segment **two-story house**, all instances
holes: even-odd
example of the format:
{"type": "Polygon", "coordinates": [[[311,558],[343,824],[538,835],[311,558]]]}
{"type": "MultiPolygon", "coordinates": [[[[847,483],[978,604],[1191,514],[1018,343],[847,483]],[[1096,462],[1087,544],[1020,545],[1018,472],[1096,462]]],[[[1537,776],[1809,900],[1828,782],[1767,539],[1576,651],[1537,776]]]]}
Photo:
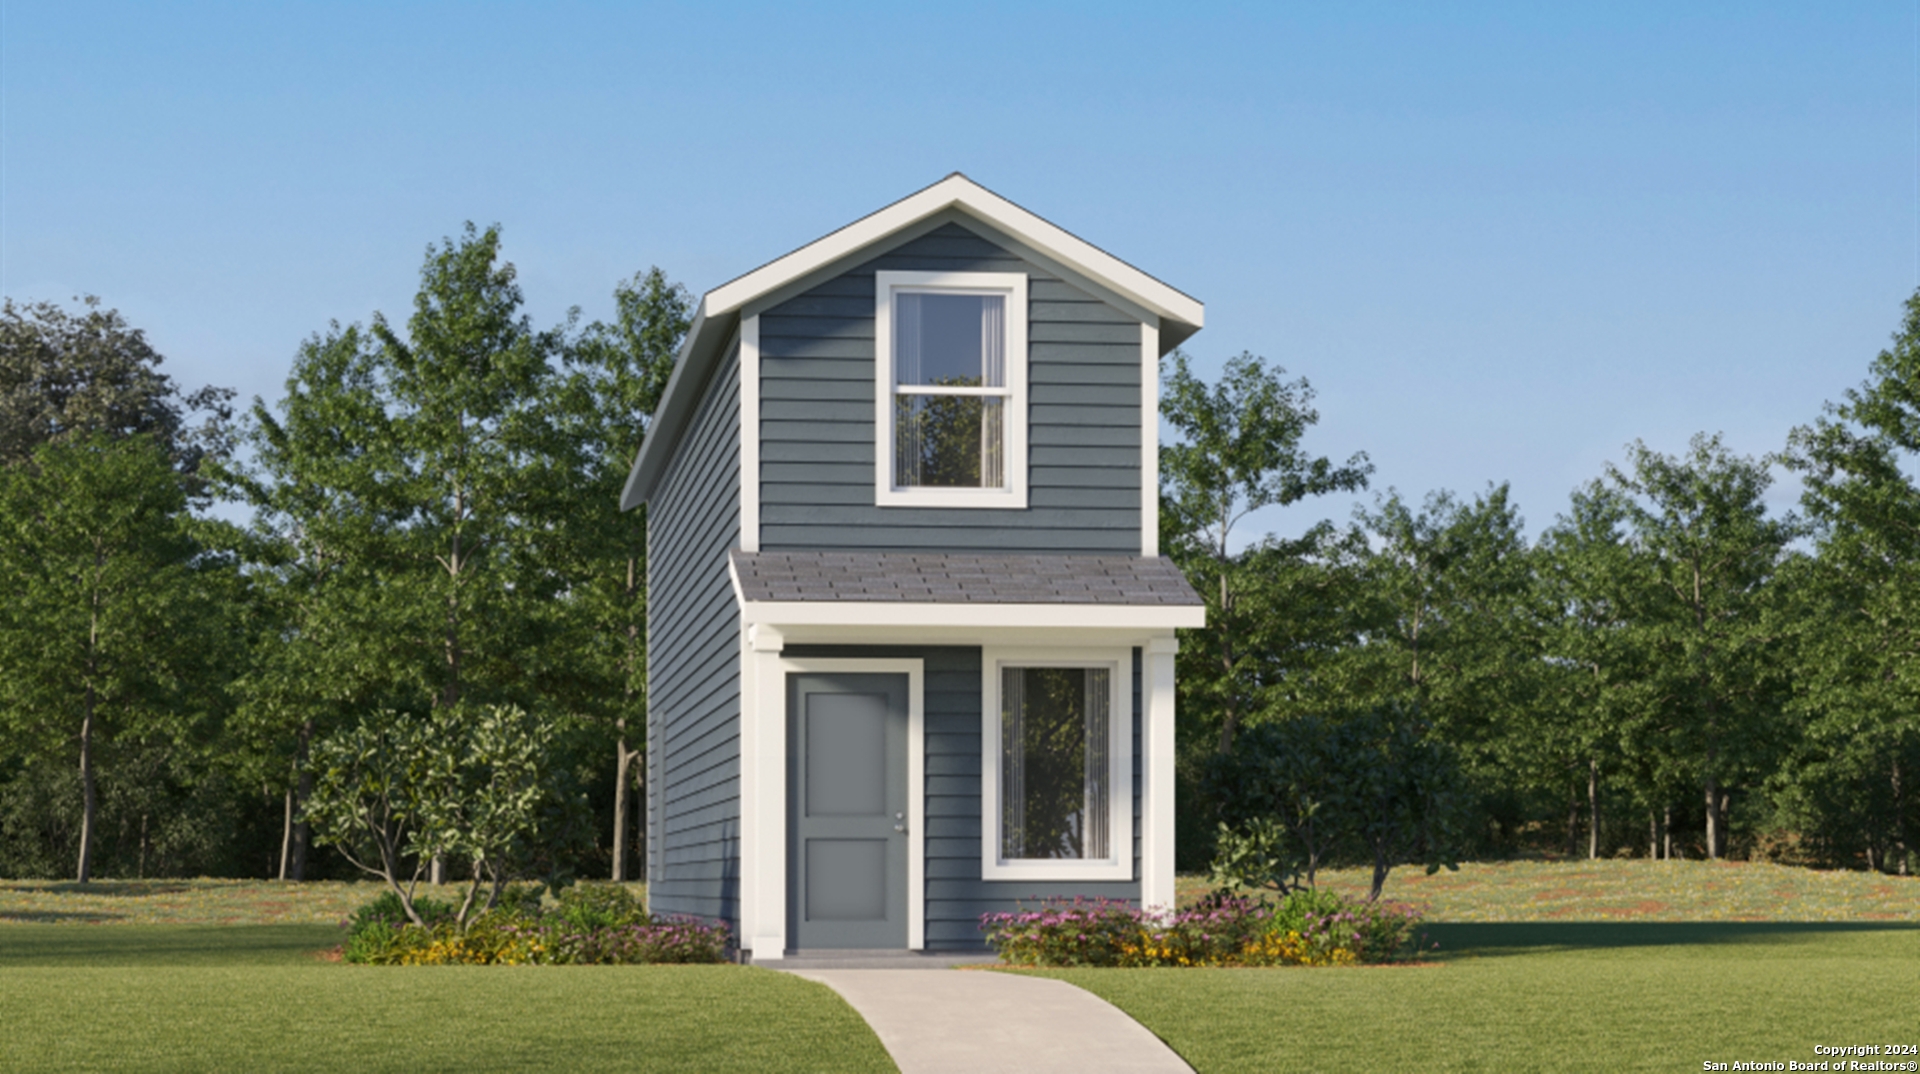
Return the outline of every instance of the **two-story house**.
{"type": "Polygon", "coordinates": [[[705,294],[623,496],[623,507],[649,504],[648,884],[654,910],[727,920],[755,962],[821,949],[980,950],[979,915],[1052,896],[1102,896],[1167,907],[1174,901],[1174,630],[1203,624],[1202,602],[1158,548],[1158,359],[1202,326],[1203,304],[956,174],[705,294]]]}

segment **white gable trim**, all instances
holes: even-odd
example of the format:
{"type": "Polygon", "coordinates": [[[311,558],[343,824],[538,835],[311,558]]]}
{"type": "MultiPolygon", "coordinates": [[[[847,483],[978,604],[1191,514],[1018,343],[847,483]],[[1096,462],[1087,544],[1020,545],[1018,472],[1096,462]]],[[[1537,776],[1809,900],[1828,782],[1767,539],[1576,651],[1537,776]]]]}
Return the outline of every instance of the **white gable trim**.
{"type": "Polygon", "coordinates": [[[709,318],[729,314],[756,298],[840,260],[945,208],[958,208],[1055,257],[1083,275],[1141,304],[1159,317],[1201,327],[1205,318],[1203,304],[955,172],[926,188],[709,292],[705,304],[709,318]]]}

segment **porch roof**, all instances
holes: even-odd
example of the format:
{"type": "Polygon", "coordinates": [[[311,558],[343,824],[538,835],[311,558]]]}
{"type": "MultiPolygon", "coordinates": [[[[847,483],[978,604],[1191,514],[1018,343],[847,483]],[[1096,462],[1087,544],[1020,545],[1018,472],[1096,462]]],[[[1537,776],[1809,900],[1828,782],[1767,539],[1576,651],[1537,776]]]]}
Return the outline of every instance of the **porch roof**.
{"type": "Polygon", "coordinates": [[[739,599],[746,603],[873,603],[1199,607],[1204,604],[1178,568],[1166,557],[1107,555],[1039,555],[839,551],[749,552],[731,551],[731,564],[739,599]]]}

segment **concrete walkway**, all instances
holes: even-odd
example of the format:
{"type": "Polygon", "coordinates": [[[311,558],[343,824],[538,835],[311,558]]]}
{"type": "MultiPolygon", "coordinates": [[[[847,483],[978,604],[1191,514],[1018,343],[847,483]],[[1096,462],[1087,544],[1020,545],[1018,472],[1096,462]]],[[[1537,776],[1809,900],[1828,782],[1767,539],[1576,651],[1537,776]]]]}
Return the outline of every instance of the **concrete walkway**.
{"type": "Polygon", "coordinates": [[[974,1074],[978,1072],[1018,1071],[1024,1074],[1080,1074],[1091,1070],[1124,1074],[1191,1074],[1191,1069],[1167,1045],[1115,1007],[1090,993],[1058,980],[998,972],[913,969],[793,969],[793,974],[826,984],[848,1001],[867,1021],[904,1074],[974,1074]]]}

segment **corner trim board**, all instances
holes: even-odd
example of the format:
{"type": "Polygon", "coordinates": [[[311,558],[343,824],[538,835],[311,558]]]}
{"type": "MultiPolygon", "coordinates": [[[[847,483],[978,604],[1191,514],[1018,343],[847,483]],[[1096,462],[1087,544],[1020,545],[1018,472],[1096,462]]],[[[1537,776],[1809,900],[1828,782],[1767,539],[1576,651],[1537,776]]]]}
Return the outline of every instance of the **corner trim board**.
{"type": "Polygon", "coordinates": [[[1140,522],[1142,555],[1155,558],[1160,554],[1158,537],[1159,515],[1158,493],[1159,489],[1158,445],[1159,435],[1159,330],[1157,322],[1141,324],[1141,501],[1140,522]]]}
{"type": "Polygon", "coordinates": [[[758,552],[760,544],[760,320],[756,315],[743,318],[740,328],[739,373],[740,395],[739,405],[740,495],[739,539],[741,551],[758,552]]]}

